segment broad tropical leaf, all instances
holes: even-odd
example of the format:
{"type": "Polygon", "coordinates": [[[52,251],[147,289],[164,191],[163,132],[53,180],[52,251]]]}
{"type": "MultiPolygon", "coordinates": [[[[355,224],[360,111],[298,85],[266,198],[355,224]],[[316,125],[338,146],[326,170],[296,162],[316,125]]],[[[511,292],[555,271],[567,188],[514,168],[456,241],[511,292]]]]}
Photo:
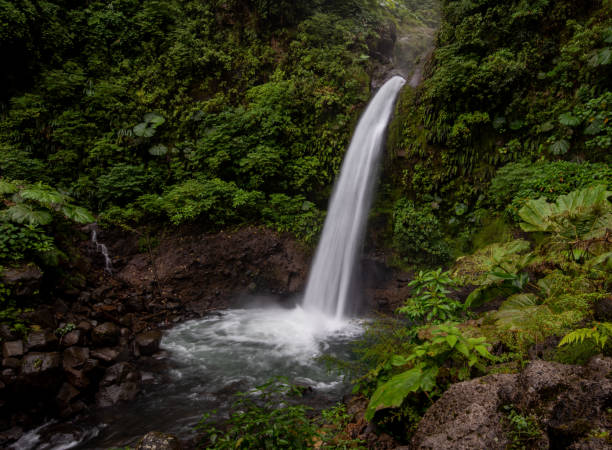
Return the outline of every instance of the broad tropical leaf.
{"type": "Polygon", "coordinates": [[[0,217],[2,220],[6,220],[18,223],[28,223],[32,225],[45,225],[51,222],[52,218],[51,214],[49,212],[42,210],[34,210],[29,205],[21,204],[16,204],[0,212],[0,217]]]}
{"type": "Polygon", "coordinates": [[[420,391],[429,391],[433,389],[435,385],[435,381],[439,368],[437,367],[426,367],[423,363],[414,368],[392,377],[389,381],[378,387],[372,396],[365,414],[365,419],[370,420],[373,418],[376,411],[387,408],[399,407],[409,393],[420,391]]]}
{"type": "Polygon", "coordinates": [[[42,184],[39,182],[19,191],[19,196],[24,199],[33,201],[45,206],[51,206],[56,204],[60,204],[66,201],[66,196],[56,190],[42,184]]]}
{"type": "Polygon", "coordinates": [[[16,184],[13,183],[3,179],[0,179],[0,194],[11,194],[17,192],[18,188],[16,184]]]}
{"type": "Polygon", "coordinates": [[[165,145],[161,144],[156,144],[158,145],[153,146],[149,149],[149,153],[154,156],[161,156],[165,155],[168,151],[168,149],[165,145]]]}
{"type": "Polygon", "coordinates": [[[65,217],[68,219],[78,223],[85,224],[91,223],[95,222],[95,218],[89,211],[82,207],[70,205],[64,205],[61,210],[65,217]]]}

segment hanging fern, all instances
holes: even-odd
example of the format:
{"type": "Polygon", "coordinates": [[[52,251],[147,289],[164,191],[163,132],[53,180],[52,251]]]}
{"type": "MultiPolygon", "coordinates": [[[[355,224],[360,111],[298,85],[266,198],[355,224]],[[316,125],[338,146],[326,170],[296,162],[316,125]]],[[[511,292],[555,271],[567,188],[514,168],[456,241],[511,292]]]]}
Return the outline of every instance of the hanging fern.
{"type": "Polygon", "coordinates": [[[585,341],[591,341],[601,349],[603,350],[609,338],[612,337],[612,323],[608,322],[595,322],[593,327],[589,328],[583,328],[572,331],[563,337],[559,344],[559,347],[566,345],[574,345],[581,344],[585,341]]]}

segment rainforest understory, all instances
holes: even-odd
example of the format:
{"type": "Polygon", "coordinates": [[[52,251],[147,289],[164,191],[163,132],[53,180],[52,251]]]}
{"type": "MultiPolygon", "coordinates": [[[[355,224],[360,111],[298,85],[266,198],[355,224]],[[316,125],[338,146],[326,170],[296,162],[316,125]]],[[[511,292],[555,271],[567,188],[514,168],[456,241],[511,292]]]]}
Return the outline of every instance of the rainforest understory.
{"type": "Polygon", "coordinates": [[[0,94],[0,335],[3,355],[0,377],[0,445],[6,447],[50,418],[62,421],[137,398],[145,371],[164,370],[156,360],[163,329],[236,305],[245,294],[268,293],[289,302],[303,290],[335,180],[355,126],[369,99],[386,78],[399,73],[409,81],[402,89],[387,134],[386,149],[364,245],[362,291],[369,320],[354,346],[355,360],[328,359],[329,368],[343,373],[354,391],[327,410],[307,406],[308,388],[274,377],[253,395],[238,395],[230,419],[220,423],[203,412],[194,437],[146,435],[188,448],[609,448],[612,444],[612,167],[612,3],[608,0],[422,0],[310,0],[116,1],[0,0],[0,54],[4,64],[0,94]],[[105,243],[112,264],[107,266],[98,243],[105,243]]]}

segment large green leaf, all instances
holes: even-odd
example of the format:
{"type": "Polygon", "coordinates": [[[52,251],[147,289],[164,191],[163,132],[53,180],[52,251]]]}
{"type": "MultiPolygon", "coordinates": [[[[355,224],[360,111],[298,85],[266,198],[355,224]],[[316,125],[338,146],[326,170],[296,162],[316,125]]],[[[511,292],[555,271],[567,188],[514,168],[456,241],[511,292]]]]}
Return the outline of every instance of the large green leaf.
{"type": "Polygon", "coordinates": [[[17,192],[18,188],[16,184],[13,183],[3,179],[0,179],[0,195],[3,194],[11,194],[17,192]]]}
{"type": "Polygon", "coordinates": [[[23,189],[19,192],[19,196],[24,199],[34,201],[45,206],[50,206],[63,203],[66,199],[66,196],[55,190],[39,182],[36,184],[23,189]]]}
{"type": "Polygon", "coordinates": [[[568,112],[561,114],[559,117],[559,121],[562,125],[571,126],[576,126],[580,124],[581,122],[580,118],[574,116],[569,112],[568,112]]]}
{"type": "Polygon", "coordinates": [[[409,393],[419,391],[429,391],[433,389],[435,385],[435,379],[439,370],[438,367],[426,367],[423,363],[411,369],[393,377],[389,381],[378,387],[372,396],[365,414],[365,419],[370,420],[373,418],[376,411],[388,408],[399,407],[409,393]]]}
{"type": "Polygon", "coordinates": [[[52,218],[51,214],[49,212],[42,210],[34,210],[29,205],[21,204],[16,204],[4,210],[0,213],[0,217],[2,220],[6,220],[18,223],[28,223],[32,225],[45,225],[51,222],[52,218]]]}
{"type": "Polygon", "coordinates": [[[83,207],[68,205],[62,206],[62,212],[66,218],[75,222],[83,224],[93,223],[95,220],[94,216],[87,210],[83,207]]]}
{"type": "Polygon", "coordinates": [[[555,231],[562,232],[565,225],[559,220],[559,216],[573,217],[585,214],[588,209],[601,205],[609,209],[610,205],[607,199],[612,193],[607,190],[605,185],[598,185],[571,192],[569,194],[558,197],[556,203],[549,203],[546,199],[542,197],[536,200],[529,200],[519,212],[519,216],[523,221],[520,225],[524,231],[538,231],[542,232],[555,231]]]}

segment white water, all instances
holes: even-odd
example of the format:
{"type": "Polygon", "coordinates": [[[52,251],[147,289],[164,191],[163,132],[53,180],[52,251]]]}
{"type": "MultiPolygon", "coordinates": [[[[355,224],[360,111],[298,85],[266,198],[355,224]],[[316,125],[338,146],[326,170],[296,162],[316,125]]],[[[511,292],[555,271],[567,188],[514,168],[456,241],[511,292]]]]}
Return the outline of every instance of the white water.
{"type": "Polygon", "coordinates": [[[112,274],[112,262],[107,248],[104,244],[99,242],[97,238],[97,230],[93,227],[91,235],[91,239],[92,243],[96,246],[96,250],[103,255],[105,262],[105,271],[112,274]]]}
{"type": "MultiPolygon", "coordinates": [[[[97,426],[67,433],[54,433],[58,441],[42,438],[44,427],[31,431],[13,447],[20,450],[60,450],[75,447],[99,449],[132,445],[140,436],[153,429],[188,437],[203,412],[217,410],[219,418],[228,417],[235,391],[247,391],[275,376],[283,375],[292,382],[310,386],[315,389],[318,406],[333,404],[346,389],[341,375],[328,372],[324,364],[313,359],[325,353],[346,360],[351,358],[350,344],[363,330],[360,322],[345,318],[352,273],[360,249],[375,182],[376,168],[383,145],[385,132],[398,93],[405,81],[395,76],[383,86],[372,100],[360,120],[346,155],[331,201],[320,244],[317,250],[302,307],[287,309],[278,307],[228,310],[179,325],[166,332],[161,347],[169,352],[172,369],[164,380],[152,375],[156,385],[131,404],[118,405],[110,411],[110,417],[100,417],[97,426]]],[[[95,228],[91,239],[105,259],[106,270],[111,271],[111,262],[106,246],[98,242],[95,228]]]]}
{"type": "Polygon", "coordinates": [[[397,95],[406,81],[400,77],[393,77],[384,84],[371,101],[359,122],[344,160],[330,203],[320,242],[317,249],[307,285],[303,304],[304,310],[320,312],[327,316],[340,319],[346,315],[350,306],[350,288],[355,269],[355,264],[361,249],[368,214],[374,189],[378,163],[383,148],[385,132],[392,113],[397,95]]]}

